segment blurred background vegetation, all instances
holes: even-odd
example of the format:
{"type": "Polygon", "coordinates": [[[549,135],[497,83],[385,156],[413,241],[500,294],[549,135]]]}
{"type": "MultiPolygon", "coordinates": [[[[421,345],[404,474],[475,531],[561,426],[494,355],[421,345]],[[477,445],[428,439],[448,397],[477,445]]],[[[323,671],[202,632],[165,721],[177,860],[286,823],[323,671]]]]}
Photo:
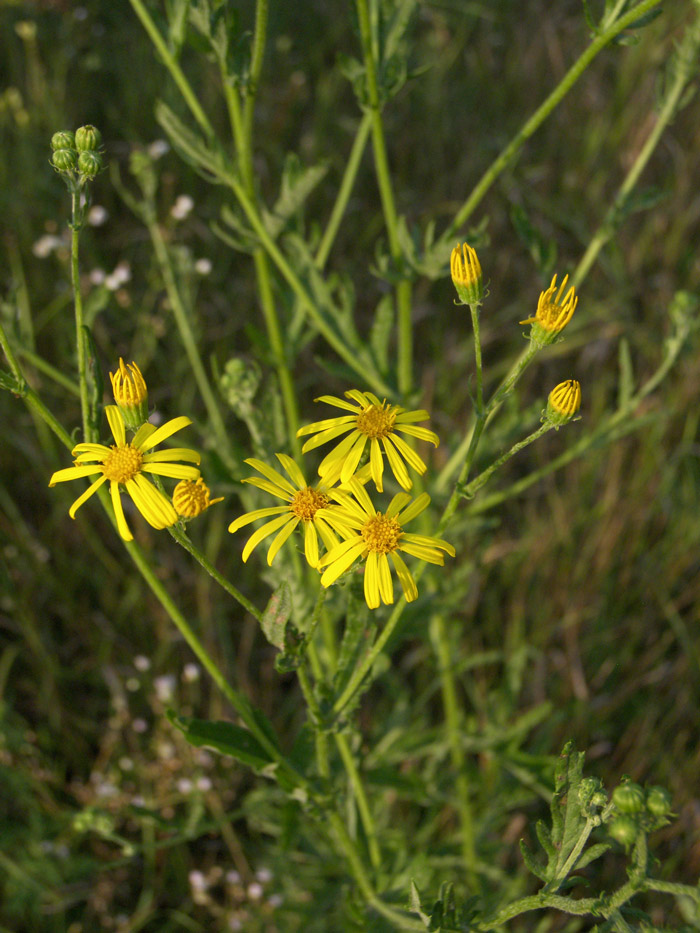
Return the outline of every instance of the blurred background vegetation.
{"type": "MultiPolygon", "coordinates": [[[[66,515],[72,492],[47,489],[50,472],[66,465],[65,452],[18,400],[0,395],[0,928],[14,931],[333,930],[335,904],[346,896],[344,869],[327,853],[323,883],[317,878],[324,840],[301,834],[296,806],[234,764],[188,747],[163,716],[166,708],[213,719],[228,714],[137,575],[97,505],[86,505],[77,523],[66,515]]],[[[537,798],[551,757],[569,737],[588,752],[588,772],[613,785],[623,774],[670,788],[679,820],[654,838],[665,869],[678,880],[695,884],[700,873],[700,485],[697,392],[700,356],[695,344],[647,405],[645,426],[470,521],[471,548],[458,562],[469,595],[452,624],[455,658],[465,660],[464,695],[475,740],[473,766],[492,792],[478,803],[481,843],[495,878],[522,875],[516,842],[544,806],[537,798]],[[511,738],[490,747],[487,736],[506,728],[511,738]]],[[[153,114],[158,97],[180,110],[179,100],[128,3],[10,2],[0,2],[0,290],[3,318],[22,345],[22,361],[46,403],[70,430],[80,422],[78,400],[37,363],[34,354],[74,379],[65,187],[49,166],[50,134],[90,121],[102,130],[109,165],[129,187],[128,156],[134,146],[150,147],[163,136],[153,114]]],[[[481,317],[486,376],[492,386],[523,346],[516,322],[529,314],[552,272],[573,269],[653,124],[658,74],[688,16],[689,4],[676,2],[639,34],[637,43],[605,49],[484,200],[474,222],[485,227],[478,251],[490,292],[481,317]]],[[[443,227],[487,166],[589,41],[580,2],[425,0],[413,20],[411,64],[418,73],[384,111],[399,212],[422,229],[431,218],[443,227]]],[[[667,131],[642,178],[643,206],[626,220],[585,281],[568,339],[527,371],[518,397],[482,456],[521,436],[522,409],[536,417],[551,386],[574,374],[583,387],[582,423],[593,424],[615,400],[620,337],[628,339],[637,378],[651,374],[659,360],[672,294],[699,286],[698,104],[692,100],[667,131]]],[[[284,155],[293,149],[305,165],[328,159],[328,172],[309,202],[308,218],[326,219],[360,117],[336,55],[358,53],[350,17],[334,3],[271,3],[268,49],[256,116],[255,169],[268,204],[276,197],[284,155]]],[[[107,172],[93,185],[95,210],[81,245],[87,308],[105,374],[121,356],[140,362],[154,403],[169,417],[188,412],[200,426],[206,418],[179,343],[146,230],[125,205],[107,172]]],[[[156,145],[160,219],[197,313],[194,321],[205,361],[257,356],[271,379],[250,256],[234,253],[211,231],[224,195],[156,145]]],[[[212,586],[170,539],[139,522],[138,534],[171,591],[223,667],[284,734],[298,731],[303,713],[294,679],[274,672],[272,652],[253,623],[212,586]]],[[[415,284],[414,309],[421,400],[443,441],[433,464],[444,463],[469,414],[470,326],[448,278],[415,284]]],[[[394,669],[363,700],[364,733],[431,727],[439,693],[428,638],[415,626],[394,669]]],[[[383,224],[369,150],[329,265],[353,276],[361,314],[374,308],[385,286],[368,272],[383,224]]],[[[454,819],[439,768],[412,789],[387,787],[387,809],[415,831],[416,849],[454,819]]],[[[209,450],[214,493],[228,498],[191,531],[222,571],[241,576],[240,545],[225,533],[237,505],[235,482],[209,450]]],[[[317,340],[305,348],[296,373],[302,409],[311,416],[313,396],[348,387],[317,364],[328,353],[317,340]]],[[[512,460],[497,481],[505,486],[560,452],[580,428],[572,424],[512,460]]],[[[215,124],[226,122],[220,90],[206,63],[190,48],[183,63],[215,124]]],[[[418,880],[452,879],[458,853],[448,845],[418,880]]],[[[246,427],[230,411],[227,426],[244,456],[251,455],[246,427]]],[[[260,602],[268,591],[252,571],[243,580],[260,602]]],[[[252,27],[252,3],[240,4],[243,26],[252,27]]],[[[380,783],[390,758],[369,764],[380,783]]],[[[604,871],[620,871],[612,854],[604,871]]]]}

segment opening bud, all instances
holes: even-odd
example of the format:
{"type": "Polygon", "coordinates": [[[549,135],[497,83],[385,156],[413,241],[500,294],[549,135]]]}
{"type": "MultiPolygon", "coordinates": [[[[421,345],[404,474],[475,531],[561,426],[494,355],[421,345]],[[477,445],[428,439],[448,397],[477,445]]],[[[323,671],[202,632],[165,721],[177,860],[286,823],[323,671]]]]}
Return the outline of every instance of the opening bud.
{"type": "Polygon", "coordinates": [[[176,486],[173,492],[173,506],[180,516],[187,519],[196,517],[212,505],[223,500],[223,497],[210,500],[210,491],[201,476],[195,480],[182,480],[176,486]]]}
{"type": "Polygon", "coordinates": [[[60,131],[55,133],[54,133],[51,139],[51,146],[52,150],[69,149],[75,149],[75,137],[73,133],[69,131],[60,131]]]}
{"type": "Polygon", "coordinates": [[[77,129],[75,133],[75,146],[80,151],[96,151],[100,147],[102,139],[101,134],[97,128],[92,125],[88,124],[77,129]]]}
{"type": "Polygon", "coordinates": [[[136,430],[148,420],[148,410],[147,387],[145,380],[138,366],[135,362],[126,365],[120,357],[118,372],[109,374],[113,392],[114,399],[124,419],[126,426],[132,430],[136,430]]]}
{"type": "Polygon", "coordinates": [[[571,319],[578,301],[573,285],[565,292],[568,279],[566,275],[557,291],[557,276],[553,275],[549,288],[540,294],[535,315],[520,322],[520,324],[531,324],[530,340],[538,346],[542,347],[552,343],[571,319]]]}
{"type": "Polygon", "coordinates": [[[581,389],[578,380],[570,379],[557,385],[551,392],[548,398],[547,408],[543,414],[543,421],[549,422],[556,428],[572,420],[581,407],[581,389]]]}
{"type": "Polygon", "coordinates": [[[478,305],[482,302],[484,295],[482,273],[481,267],[475,250],[466,243],[457,246],[452,250],[450,264],[452,280],[459,297],[459,304],[478,305]]]}

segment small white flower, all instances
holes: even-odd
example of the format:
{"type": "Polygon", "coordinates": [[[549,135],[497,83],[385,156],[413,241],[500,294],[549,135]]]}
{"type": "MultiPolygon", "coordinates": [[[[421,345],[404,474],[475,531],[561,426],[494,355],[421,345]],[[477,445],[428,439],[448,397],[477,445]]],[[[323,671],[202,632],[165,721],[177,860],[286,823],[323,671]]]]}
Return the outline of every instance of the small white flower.
{"type": "Polygon", "coordinates": [[[148,728],[148,724],[144,719],[140,718],[135,718],[132,723],[132,728],[134,732],[141,734],[146,732],[148,728]]]}
{"type": "Polygon", "coordinates": [[[163,675],[154,679],[153,683],[157,698],[162,702],[167,702],[173,698],[175,689],[175,677],[171,675],[163,675]]]}
{"type": "Polygon", "coordinates": [[[212,783],[210,779],[206,776],[202,776],[197,779],[196,784],[197,789],[202,792],[207,792],[212,789],[212,783]]]}
{"type": "Polygon", "coordinates": [[[98,267],[97,267],[91,271],[88,276],[89,280],[93,285],[98,286],[104,283],[106,278],[106,274],[104,270],[98,267]]]}
{"type": "Polygon", "coordinates": [[[53,252],[62,246],[62,241],[60,237],[49,234],[45,234],[36,241],[32,248],[33,254],[38,258],[47,258],[53,252]]]}
{"type": "Polygon", "coordinates": [[[165,140],[159,139],[150,144],[147,149],[148,155],[154,160],[161,158],[164,155],[171,149],[169,145],[165,140]]]}
{"type": "Polygon", "coordinates": [[[226,879],[227,883],[234,885],[241,883],[241,876],[239,872],[235,870],[231,870],[226,873],[226,879]]]}
{"type": "Polygon", "coordinates": [[[105,223],[109,215],[106,209],[100,205],[94,205],[89,209],[87,220],[91,226],[100,226],[105,223]]]}
{"type": "Polygon", "coordinates": [[[191,780],[187,778],[181,778],[177,783],[177,787],[178,791],[182,794],[188,794],[192,791],[193,785],[191,780]]]}
{"type": "Polygon", "coordinates": [[[262,896],[264,894],[262,885],[257,882],[253,882],[248,886],[247,891],[248,897],[252,900],[259,900],[262,896]]]}
{"type": "Polygon", "coordinates": [[[136,669],[141,672],[145,672],[149,670],[151,666],[151,661],[147,656],[139,655],[135,657],[133,662],[136,669]]]}
{"type": "Polygon", "coordinates": [[[201,677],[201,668],[196,664],[191,662],[186,664],[183,670],[182,677],[183,681],[189,683],[196,682],[201,677]]]}
{"type": "Polygon", "coordinates": [[[195,261],[194,266],[195,271],[200,275],[204,276],[209,275],[212,270],[212,265],[211,261],[207,258],[200,258],[195,261]]]}
{"type": "Polygon", "coordinates": [[[188,195],[179,195],[171,209],[171,215],[177,220],[184,220],[191,211],[194,206],[194,200],[188,195]]]}
{"type": "Polygon", "coordinates": [[[206,877],[201,871],[195,870],[191,870],[188,877],[191,888],[195,891],[206,891],[208,884],[206,877]]]}
{"type": "Polygon", "coordinates": [[[256,878],[260,883],[265,884],[271,881],[273,876],[270,870],[266,868],[260,868],[255,874],[256,878]]]}

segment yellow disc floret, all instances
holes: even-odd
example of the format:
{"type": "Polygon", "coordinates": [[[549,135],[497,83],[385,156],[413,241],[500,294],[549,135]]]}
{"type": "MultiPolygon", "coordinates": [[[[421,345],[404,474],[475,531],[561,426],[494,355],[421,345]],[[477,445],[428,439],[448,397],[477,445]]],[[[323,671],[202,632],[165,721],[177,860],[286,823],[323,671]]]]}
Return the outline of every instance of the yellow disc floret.
{"type": "Polygon", "coordinates": [[[386,437],[392,433],[397,414],[399,410],[397,406],[387,405],[386,400],[379,405],[372,404],[362,410],[357,416],[357,429],[363,434],[370,438],[381,438],[386,437]]]}
{"type": "Polygon", "coordinates": [[[289,505],[289,510],[298,518],[303,521],[313,521],[317,511],[328,506],[329,500],[327,496],[316,489],[307,486],[295,493],[289,505]]]}
{"type": "Polygon", "coordinates": [[[371,550],[379,553],[386,554],[394,552],[397,548],[403,532],[400,524],[396,519],[378,512],[375,516],[371,517],[362,527],[360,534],[371,550]]]}
{"type": "Polygon", "coordinates": [[[138,474],[141,468],[143,460],[143,454],[130,444],[117,446],[113,445],[109,453],[103,460],[102,469],[103,475],[110,481],[124,484],[138,474]]]}

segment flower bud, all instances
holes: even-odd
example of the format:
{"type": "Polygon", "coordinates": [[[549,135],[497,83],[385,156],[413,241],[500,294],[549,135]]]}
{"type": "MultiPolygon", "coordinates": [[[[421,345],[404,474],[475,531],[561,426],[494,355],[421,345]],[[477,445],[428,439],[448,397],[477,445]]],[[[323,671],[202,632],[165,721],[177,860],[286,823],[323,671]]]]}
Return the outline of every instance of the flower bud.
{"type": "Polygon", "coordinates": [[[59,172],[66,172],[74,170],[78,162],[78,154],[76,150],[69,148],[55,150],[52,155],[52,164],[59,172]]]}
{"type": "Polygon", "coordinates": [[[102,158],[99,152],[83,150],[79,152],[78,161],[78,170],[83,177],[91,179],[95,177],[102,169],[102,158]]]}
{"type": "Polygon", "coordinates": [[[113,392],[114,399],[124,419],[125,425],[132,430],[136,430],[148,420],[148,410],[147,387],[143,375],[135,362],[125,365],[123,359],[120,357],[118,372],[109,374],[113,392]]]}
{"type": "Polygon", "coordinates": [[[647,789],[646,796],[646,808],[654,817],[663,817],[669,815],[671,808],[671,797],[669,793],[665,788],[658,786],[653,786],[647,789]]]}
{"type": "Polygon", "coordinates": [[[607,827],[609,835],[627,848],[631,846],[636,840],[639,830],[636,822],[631,816],[623,814],[615,818],[607,827]]]}
{"type": "Polygon", "coordinates": [[[75,149],[75,138],[73,133],[69,131],[60,131],[55,133],[54,133],[51,139],[51,147],[53,150],[66,149],[75,149]]]}
{"type": "Polygon", "coordinates": [[[616,808],[622,813],[631,814],[640,812],[644,806],[645,802],[645,796],[641,787],[637,784],[633,782],[626,782],[615,788],[612,796],[612,800],[616,808]]]}
{"type": "Polygon", "coordinates": [[[223,496],[211,501],[209,489],[200,475],[196,480],[182,480],[176,486],[173,493],[173,506],[180,516],[188,519],[196,517],[212,505],[223,500],[223,496]]]}
{"type": "Polygon", "coordinates": [[[482,274],[481,267],[475,250],[466,243],[457,246],[452,250],[450,264],[452,281],[457,291],[461,304],[478,305],[482,302],[484,296],[482,274]]]}
{"type": "Polygon", "coordinates": [[[101,134],[94,126],[88,124],[77,129],[75,133],[75,142],[76,148],[80,151],[96,151],[100,147],[102,139],[101,134]]]}
{"type": "Polygon", "coordinates": [[[564,294],[569,275],[565,276],[558,290],[556,286],[557,276],[553,275],[549,288],[540,294],[535,315],[520,322],[520,324],[532,324],[530,335],[531,340],[537,347],[543,347],[553,342],[561,331],[569,322],[575,310],[578,300],[573,286],[564,294]]]}
{"type": "Polygon", "coordinates": [[[551,392],[548,398],[547,407],[543,415],[543,421],[549,422],[556,428],[570,421],[578,412],[581,402],[581,393],[580,384],[577,380],[569,379],[555,387],[551,392]]]}

